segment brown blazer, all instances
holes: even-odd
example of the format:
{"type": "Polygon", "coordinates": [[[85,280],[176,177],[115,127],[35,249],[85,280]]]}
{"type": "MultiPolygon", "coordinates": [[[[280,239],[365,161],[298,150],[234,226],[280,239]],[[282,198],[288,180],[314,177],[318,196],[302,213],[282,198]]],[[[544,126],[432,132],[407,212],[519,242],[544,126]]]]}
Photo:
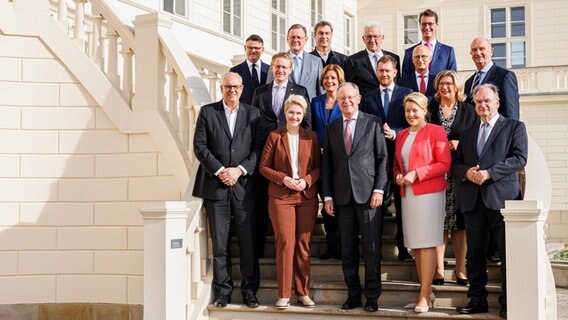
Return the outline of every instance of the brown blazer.
{"type": "MultiPolygon", "coordinates": [[[[270,181],[268,192],[269,196],[281,199],[285,198],[297,192],[286,187],[283,183],[284,178],[288,176],[292,177],[292,170],[290,158],[290,148],[288,140],[286,126],[273,131],[269,135],[262,154],[259,171],[265,177],[270,181]]],[[[307,184],[306,189],[302,191],[306,198],[311,199],[317,196],[318,192],[318,181],[320,177],[321,159],[321,152],[316,133],[300,127],[299,136],[298,167],[299,177],[305,180],[307,184]]]]}

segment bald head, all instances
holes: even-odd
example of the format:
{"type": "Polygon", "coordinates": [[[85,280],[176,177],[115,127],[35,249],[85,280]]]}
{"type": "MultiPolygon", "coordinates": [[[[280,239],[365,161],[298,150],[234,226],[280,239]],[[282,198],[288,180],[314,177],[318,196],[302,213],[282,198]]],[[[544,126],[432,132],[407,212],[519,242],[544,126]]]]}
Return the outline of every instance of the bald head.
{"type": "Polygon", "coordinates": [[[428,67],[431,61],[431,56],[430,49],[423,44],[417,46],[413,49],[413,53],[412,58],[415,69],[419,74],[426,75],[428,72],[428,67]]]}
{"type": "Polygon", "coordinates": [[[486,38],[482,37],[476,37],[471,43],[470,48],[470,52],[472,59],[478,70],[480,70],[492,61],[493,49],[490,42],[486,38]]]}

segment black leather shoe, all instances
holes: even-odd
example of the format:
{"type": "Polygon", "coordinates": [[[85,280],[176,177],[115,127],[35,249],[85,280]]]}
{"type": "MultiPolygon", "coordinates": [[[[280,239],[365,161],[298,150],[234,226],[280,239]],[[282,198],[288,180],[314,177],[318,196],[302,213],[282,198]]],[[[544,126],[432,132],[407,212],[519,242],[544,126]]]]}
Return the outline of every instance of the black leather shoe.
{"type": "Polygon", "coordinates": [[[381,212],[383,217],[393,217],[394,215],[387,207],[383,206],[381,206],[381,212]]]}
{"type": "Polygon", "coordinates": [[[221,308],[223,308],[227,306],[227,304],[231,303],[231,297],[226,295],[219,295],[215,301],[214,304],[214,306],[221,308]]]}
{"type": "Polygon", "coordinates": [[[243,295],[243,300],[244,304],[251,308],[257,308],[259,305],[259,301],[257,297],[253,294],[252,293],[248,293],[248,294],[243,295]]]}
{"type": "Polygon", "coordinates": [[[483,313],[487,313],[488,311],[488,306],[487,301],[475,301],[471,300],[466,306],[456,308],[456,311],[461,314],[468,314],[483,313]]]}
{"type": "Polygon", "coordinates": [[[487,259],[489,260],[489,261],[493,263],[497,263],[501,261],[500,256],[498,252],[495,253],[487,259]]]}
{"type": "Polygon", "coordinates": [[[445,283],[445,282],[444,278],[438,278],[440,279],[434,278],[432,281],[432,285],[444,285],[445,283]]]}
{"type": "Polygon", "coordinates": [[[507,318],[507,308],[506,306],[502,306],[500,310],[499,315],[502,318],[507,318]]]}
{"type": "Polygon", "coordinates": [[[375,301],[371,301],[367,300],[364,307],[364,311],[369,312],[374,312],[378,311],[378,303],[375,301]]]}
{"type": "Polygon", "coordinates": [[[330,249],[328,246],[328,249],[318,258],[321,260],[326,260],[333,259],[340,260],[341,258],[337,250],[335,249],[330,249]]]}
{"type": "Polygon", "coordinates": [[[400,250],[398,254],[398,260],[404,262],[409,262],[414,261],[414,257],[406,250],[400,250]]]}
{"type": "Polygon", "coordinates": [[[361,307],[361,301],[359,297],[348,297],[344,304],[340,307],[344,310],[349,310],[354,309],[358,307],[361,307]]]}

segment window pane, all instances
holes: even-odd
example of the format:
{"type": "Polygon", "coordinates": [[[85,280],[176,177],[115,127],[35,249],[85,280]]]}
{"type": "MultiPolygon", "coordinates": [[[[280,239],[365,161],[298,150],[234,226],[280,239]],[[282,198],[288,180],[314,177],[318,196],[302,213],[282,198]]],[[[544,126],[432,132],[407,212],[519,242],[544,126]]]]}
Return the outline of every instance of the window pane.
{"type": "Polygon", "coordinates": [[[231,33],[230,20],[230,14],[226,12],[224,12],[223,15],[223,31],[229,33],[231,33]]]}
{"type": "Polygon", "coordinates": [[[278,0],[272,0],[272,8],[274,9],[278,9],[277,4],[278,6],[278,0]]]}
{"type": "Polygon", "coordinates": [[[495,64],[503,68],[507,68],[506,63],[506,59],[504,58],[495,58],[495,56],[492,60],[495,64]]]}
{"type": "Polygon", "coordinates": [[[516,37],[525,36],[525,23],[523,22],[519,22],[515,23],[511,23],[511,35],[512,37],[516,37]]]}
{"type": "Polygon", "coordinates": [[[176,0],[175,5],[176,9],[175,12],[180,15],[185,15],[185,0],[176,0]]]}
{"type": "Polygon", "coordinates": [[[404,28],[407,29],[417,29],[418,27],[418,20],[417,16],[413,15],[414,16],[405,16],[404,19],[404,28]]]}
{"type": "Polygon", "coordinates": [[[405,31],[404,44],[413,44],[418,42],[418,32],[415,30],[407,30],[409,31],[405,31]]]}
{"type": "Polygon", "coordinates": [[[499,44],[494,44],[492,45],[494,49],[493,58],[506,58],[506,47],[505,43],[497,43],[499,44]]]}
{"type": "Polygon", "coordinates": [[[233,11],[233,15],[240,18],[242,16],[241,1],[242,0],[233,0],[234,9],[233,11]]]}
{"type": "Polygon", "coordinates": [[[286,0],[280,0],[280,4],[279,11],[283,13],[286,13],[286,0]]]}
{"type": "Polygon", "coordinates": [[[519,42],[512,42],[511,45],[511,66],[514,67],[525,67],[525,44],[524,40],[519,42]]]}
{"type": "Polygon", "coordinates": [[[506,36],[506,28],[504,24],[495,24],[491,26],[491,37],[494,38],[505,38],[506,36]]]}
{"type": "Polygon", "coordinates": [[[505,12],[505,8],[502,8],[498,9],[492,9],[491,12],[491,21],[492,23],[499,22],[505,22],[506,17],[505,12]]]}
{"type": "Polygon", "coordinates": [[[238,17],[234,17],[234,32],[233,34],[240,37],[241,35],[241,19],[238,17]]]}
{"type": "Polygon", "coordinates": [[[175,12],[173,10],[173,1],[175,0],[164,0],[164,11],[166,11],[171,13],[175,12]]]}
{"type": "Polygon", "coordinates": [[[272,30],[271,45],[273,50],[277,50],[278,48],[278,32],[277,26],[278,28],[277,20],[277,16],[274,14],[272,14],[272,30]]]}
{"type": "Polygon", "coordinates": [[[514,7],[512,8],[511,9],[511,21],[524,21],[525,19],[525,12],[524,7],[514,7]]]}

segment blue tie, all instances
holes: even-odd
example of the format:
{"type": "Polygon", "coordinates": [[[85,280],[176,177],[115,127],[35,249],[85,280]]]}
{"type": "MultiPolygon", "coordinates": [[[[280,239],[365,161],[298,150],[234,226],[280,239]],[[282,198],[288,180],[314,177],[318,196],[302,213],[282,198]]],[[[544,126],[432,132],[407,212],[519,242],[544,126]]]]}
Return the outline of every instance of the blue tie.
{"type": "Polygon", "coordinates": [[[383,107],[385,115],[388,115],[389,108],[390,102],[390,90],[391,89],[387,88],[382,91],[384,92],[383,107]]]}
{"type": "Polygon", "coordinates": [[[478,156],[480,156],[483,150],[486,143],[487,137],[487,133],[489,125],[488,123],[483,123],[481,127],[481,130],[480,137],[477,144],[477,152],[478,156]]]}
{"type": "Polygon", "coordinates": [[[300,56],[294,56],[294,78],[296,83],[298,84],[300,83],[301,71],[302,66],[301,65],[301,59],[298,57],[300,56]]]}
{"type": "Polygon", "coordinates": [[[474,88],[480,84],[481,82],[481,77],[483,73],[483,71],[478,71],[475,76],[471,89],[470,95],[474,94],[473,93],[474,88]]]}

